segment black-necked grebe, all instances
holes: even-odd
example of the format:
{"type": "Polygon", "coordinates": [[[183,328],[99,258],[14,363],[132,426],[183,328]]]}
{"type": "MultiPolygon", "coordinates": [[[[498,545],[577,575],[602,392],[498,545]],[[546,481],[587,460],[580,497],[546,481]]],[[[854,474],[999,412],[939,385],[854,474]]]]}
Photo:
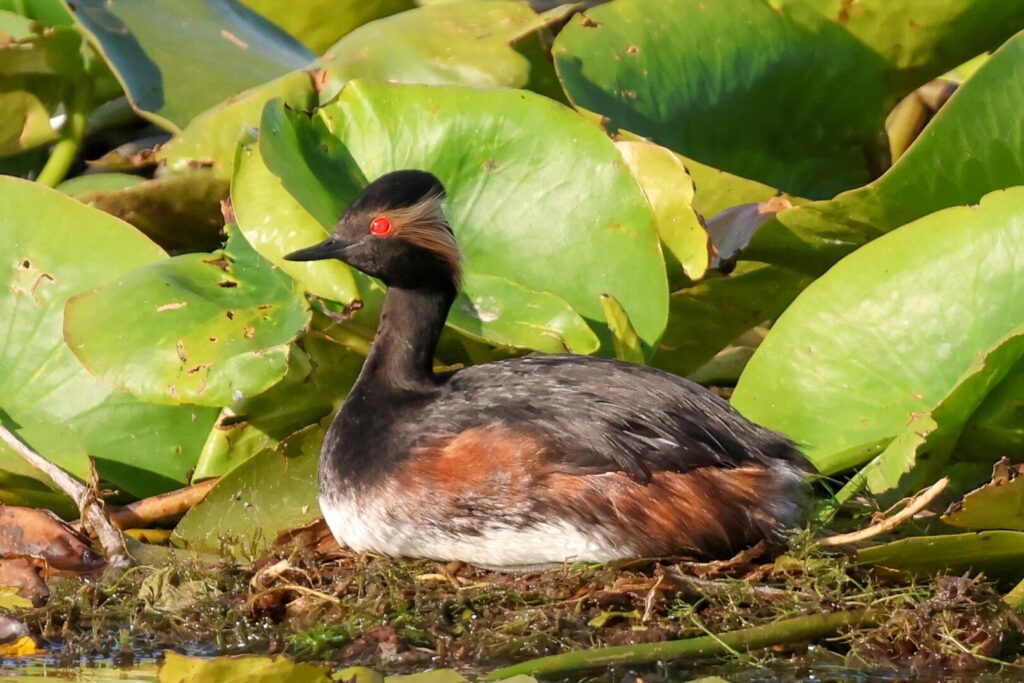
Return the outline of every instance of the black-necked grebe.
{"type": "Polygon", "coordinates": [[[724,401],[694,383],[662,371],[609,359],[564,355],[522,357],[435,375],[432,366],[433,353],[460,283],[460,250],[443,212],[444,188],[432,173],[409,170],[390,173],[371,183],[344,213],[329,240],[286,256],[297,261],[337,258],[384,282],[388,287],[377,335],[357,381],[325,438],[320,463],[320,502],[325,518],[337,540],[355,551],[466,562],[490,567],[527,567],[576,560],[593,561],[677,555],[705,558],[725,557],[762,539],[772,540],[798,522],[804,465],[803,457],[786,438],[745,420],[724,401]]]}

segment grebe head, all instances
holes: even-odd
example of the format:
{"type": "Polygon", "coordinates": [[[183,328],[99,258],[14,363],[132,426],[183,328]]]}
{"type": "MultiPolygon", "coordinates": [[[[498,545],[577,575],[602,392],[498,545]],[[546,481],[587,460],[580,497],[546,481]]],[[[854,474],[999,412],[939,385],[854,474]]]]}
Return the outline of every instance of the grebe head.
{"type": "Polygon", "coordinates": [[[402,170],[389,173],[370,183],[346,210],[329,238],[319,244],[293,252],[285,256],[286,260],[305,261],[338,258],[369,275],[379,278],[386,286],[413,289],[429,286],[459,287],[461,275],[461,253],[443,210],[445,191],[440,181],[432,174],[416,170],[402,170]]]}

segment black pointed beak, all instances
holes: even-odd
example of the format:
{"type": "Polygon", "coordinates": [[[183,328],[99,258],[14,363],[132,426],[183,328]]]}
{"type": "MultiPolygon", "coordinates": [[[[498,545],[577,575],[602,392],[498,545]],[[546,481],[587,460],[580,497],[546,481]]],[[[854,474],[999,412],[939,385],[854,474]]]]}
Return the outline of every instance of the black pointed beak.
{"type": "Polygon", "coordinates": [[[284,256],[285,259],[291,261],[312,261],[333,258],[338,258],[342,256],[348,244],[334,238],[330,238],[320,243],[303,249],[294,251],[284,256]]]}

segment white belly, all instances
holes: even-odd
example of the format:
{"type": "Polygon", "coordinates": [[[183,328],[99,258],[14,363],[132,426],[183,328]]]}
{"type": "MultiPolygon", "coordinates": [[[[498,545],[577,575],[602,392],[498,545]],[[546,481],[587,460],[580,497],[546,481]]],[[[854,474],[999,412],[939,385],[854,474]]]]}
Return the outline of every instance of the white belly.
{"type": "Polygon", "coordinates": [[[398,525],[388,512],[386,500],[365,496],[357,503],[350,495],[336,495],[320,497],[321,510],[332,533],[339,543],[356,552],[371,552],[389,556],[424,558],[445,561],[457,560],[481,566],[519,568],[557,564],[575,561],[607,561],[634,557],[635,553],[628,547],[610,542],[599,533],[587,533],[564,521],[540,523],[518,528],[480,521],[480,534],[452,534],[436,525],[417,521],[428,516],[407,519],[398,525]]]}

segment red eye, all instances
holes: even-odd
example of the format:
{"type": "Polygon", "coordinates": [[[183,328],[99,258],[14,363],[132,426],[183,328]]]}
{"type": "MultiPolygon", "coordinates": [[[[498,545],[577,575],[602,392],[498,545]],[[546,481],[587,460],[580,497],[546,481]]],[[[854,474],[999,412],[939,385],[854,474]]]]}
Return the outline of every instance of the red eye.
{"type": "Polygon", "coordinates": [[[391,220],[385,216],[377,216],[370,222],[370,230],[373,235],[382,236],[389,234],[393,228],[391,220]]]}

